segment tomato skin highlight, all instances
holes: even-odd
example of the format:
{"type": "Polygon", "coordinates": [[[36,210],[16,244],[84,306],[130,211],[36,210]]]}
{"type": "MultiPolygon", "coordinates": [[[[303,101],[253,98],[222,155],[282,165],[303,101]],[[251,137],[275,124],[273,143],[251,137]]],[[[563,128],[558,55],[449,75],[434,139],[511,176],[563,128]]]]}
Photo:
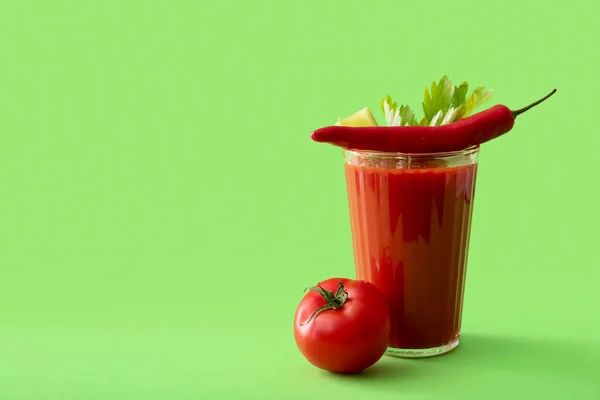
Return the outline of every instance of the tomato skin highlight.
{"type": "Polygon", "coordinates": [[[390,328],[389,303],[378,288],[369,282],[342,278],[331,278],[319,283],[323,289],[336,293],[340,280],[349,296],[341,308],[324,310],[307,323],[314,312],[327,303],[319,293],[311,291],[306,294],[298,306],[294,319],[294,337],[299,350],[310,363],[318,368],[337,373],[357,373],[375,364],[383,355],[388,347],[390,328]]]}

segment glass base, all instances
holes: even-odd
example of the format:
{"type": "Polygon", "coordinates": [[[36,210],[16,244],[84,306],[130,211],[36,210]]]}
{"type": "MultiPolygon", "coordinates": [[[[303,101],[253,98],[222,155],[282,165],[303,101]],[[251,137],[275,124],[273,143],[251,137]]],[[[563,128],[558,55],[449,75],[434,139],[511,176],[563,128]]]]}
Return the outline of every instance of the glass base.
{"type": "Polygon", "coordinates": [[[460,339],[460,335],[453,340],[443,345],[437,347],[422,349],[407,349],[388,347],[385,354],[389,356],[407,358],[419,358],[430,357],[440,355],[447,353],[456,348],[459,344],[460,339]]]}

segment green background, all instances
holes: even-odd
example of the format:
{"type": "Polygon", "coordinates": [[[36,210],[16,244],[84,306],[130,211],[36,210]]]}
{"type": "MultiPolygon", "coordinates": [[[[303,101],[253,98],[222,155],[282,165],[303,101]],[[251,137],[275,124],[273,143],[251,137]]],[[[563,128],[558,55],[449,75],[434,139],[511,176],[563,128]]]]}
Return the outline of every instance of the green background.
{"type": "Polygon", "coordinates": [[[285,398],[401,399],[600,399],[600,339],[598,273],[598,116],[597,4],[574,0],[559,6],[547,1],[460,2],[240,1],[2,1],[0,15],[0,398],[10,400],[285,398]],[[361,376],[334,376],[311,367],[297,351],[292,334],[292,316],[306,286],[329,277],[354,275],[349,222],[340,150],[309,141],[309,132],[369,105],[380,122],[379,99],[387,94],[418,109],[424,87],[447,73],[452,80],[496,89],[491,102],[518,108],[557,88],[559,92],[545,104],[519,118],[513,132],[482,147],[477,188],[461,346],[448,356],[414,361],[385,358],[361,376]]]}

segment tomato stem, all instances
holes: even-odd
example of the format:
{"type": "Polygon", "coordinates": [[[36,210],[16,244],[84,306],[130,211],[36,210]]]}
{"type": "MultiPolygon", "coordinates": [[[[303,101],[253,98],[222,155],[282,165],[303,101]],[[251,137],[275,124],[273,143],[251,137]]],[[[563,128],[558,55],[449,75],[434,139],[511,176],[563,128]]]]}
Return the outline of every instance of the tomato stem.
{"type": "Polygon", "coordinates": [[[556,88],[554,90],[544,97],[538,100],[527,106],[517,110],[511,111],[513,118],[514,118],[528,110],[544,101],[554,94],[556,92],[556,88]]]}
{"type": "Polygon", "coordinates": [[[319,284],[305,289],[311,291],[318,292],[326,303],[326,304],[314,311],[310,318],[304,323],[300,326],[304,326],[311,322],[317,315],[324,311],[332,309],[340,309],[345,303],[348,298],[348,293],[344,289],[343,283],[340,280],[338,283],[338,287],[335,294],[332,292],[325,289],[319,284]]]}

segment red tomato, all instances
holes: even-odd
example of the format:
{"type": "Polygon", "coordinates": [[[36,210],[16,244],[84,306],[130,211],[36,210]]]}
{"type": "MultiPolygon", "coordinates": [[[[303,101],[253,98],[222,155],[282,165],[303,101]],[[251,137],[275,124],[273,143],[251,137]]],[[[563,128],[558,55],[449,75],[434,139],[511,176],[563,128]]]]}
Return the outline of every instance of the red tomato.
{"type": "Polygon", "coordinates": [[[387,300],[377,287],[370,282],[341,278],[331,278],[310,289],[300,303],[296,311],[294,323],[294,334],[296,343],[300,351],[310,363],[319,368],[338,373],[356,373],[371,366],[382,357],[388,346],[390,329],[389,308],[387,300]]]}

